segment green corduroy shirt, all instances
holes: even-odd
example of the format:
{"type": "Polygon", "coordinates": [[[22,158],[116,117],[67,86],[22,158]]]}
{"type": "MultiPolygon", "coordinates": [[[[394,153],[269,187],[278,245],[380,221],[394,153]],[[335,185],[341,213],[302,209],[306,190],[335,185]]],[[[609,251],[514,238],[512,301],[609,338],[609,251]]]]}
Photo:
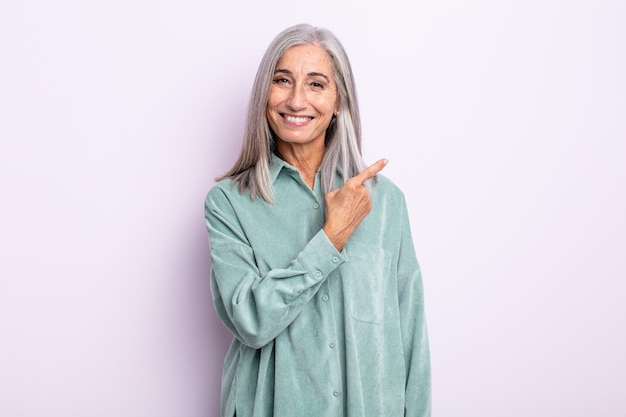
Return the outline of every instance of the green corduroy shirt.
{"type": "Polygon", "coordinates": [[[228,180],[220,181],[208,193],[205,204],[205,216],[211,250],[211,287],[217,314],[235,337],[225,359],[222,382],[221,413],[225,417],[285,417],[430,417],[431,401],[430,360],[424,311],[422,278],[414,250],[404,196],[394,184],[381,174],[372,186],[372,210],[362,222],[341,252],[337,251],[324,233],[324,199],[319,171],[312,190],[294,167],[274,155],[271,168],[275,202],[269,204],[260,198],[251,199],[248,192],[242,192],[228,180]]]}

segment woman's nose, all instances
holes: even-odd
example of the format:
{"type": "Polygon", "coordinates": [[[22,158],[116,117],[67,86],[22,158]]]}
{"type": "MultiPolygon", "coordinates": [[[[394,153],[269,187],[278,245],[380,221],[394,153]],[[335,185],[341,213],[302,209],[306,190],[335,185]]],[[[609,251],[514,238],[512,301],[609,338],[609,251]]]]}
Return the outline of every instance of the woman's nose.
{"type": "Polygon", "coordinates": [[[289,94],[288,99],[286,103],[289,108],[294,111],[298,111],[306,108],[306,94],[303,86],[294,85],[289,94]]]}

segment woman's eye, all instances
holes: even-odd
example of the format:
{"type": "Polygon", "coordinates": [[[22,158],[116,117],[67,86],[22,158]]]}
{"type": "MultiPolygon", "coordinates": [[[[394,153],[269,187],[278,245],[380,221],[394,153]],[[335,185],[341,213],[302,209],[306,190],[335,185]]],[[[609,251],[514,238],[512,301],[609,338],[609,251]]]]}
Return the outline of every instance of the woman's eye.
{"type": "Polygon", "coordinates": [[[285,84],[289,82],[289,80],[285,78],[281,77],[282,78],[277,78],[273,81],[277,84],[285,84]]]}
{"type": "Polygon", "coordinates": [[[317,82],[313,82],[312,81],[311,86],[315,88],[320,88],[320,89],[324,87],[325,86],[321,83],[317,82]]]}

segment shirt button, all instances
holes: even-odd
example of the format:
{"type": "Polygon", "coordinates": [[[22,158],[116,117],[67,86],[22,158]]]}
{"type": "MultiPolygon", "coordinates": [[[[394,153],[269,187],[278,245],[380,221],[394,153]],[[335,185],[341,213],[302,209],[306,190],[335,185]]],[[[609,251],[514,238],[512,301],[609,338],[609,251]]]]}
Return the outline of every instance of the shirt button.
{"type": "Polygon", "coordinates": [[[317,209],[321,206],[317,203],[314,203],[313,206],[314,209],[317,209]]]}
{"type": "Polygon", "coordinates": [[[325,302],[329,300],[329,296],[325,294],[322,296],[322,300],[325,301],[325,302]]]}
{"type": "Polygon", "coordinates": [[[321,277],[322,275],[323,274],[319,271],[316,271],[315,274],[316,277],[321,277]]]}
{"type": "Polygon", "coordinates": [[[335,342],[331,342],[330,341],[329,346],[331,349],[335,348],[336,345],[335,342]]]}
{"type": "Polygon", "coordinates": [[[341,393],[339,390],[335,390],[333,393],[333,396],[338,397],[342,394],[341,393]]]}
{"type": "Polygon", "coordinates": [[[333,258],[332,256],[332,261],[333,263],[337,263],[339,260],[339,258],[335,256],[333,258]]]}

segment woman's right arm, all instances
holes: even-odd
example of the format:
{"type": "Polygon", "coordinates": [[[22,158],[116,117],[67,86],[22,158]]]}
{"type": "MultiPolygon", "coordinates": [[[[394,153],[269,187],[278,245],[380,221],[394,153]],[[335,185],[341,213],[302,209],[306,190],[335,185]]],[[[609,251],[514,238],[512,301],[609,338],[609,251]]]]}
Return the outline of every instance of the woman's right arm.
{"type": "Polygon", "coordinates": [[[228,198],[221,189],[215,188],[208,194],[205,204],[205,219],[210,241],[212,262],[211,277],[212,292],[217,312],[224,323],[241,342],[253,348],[259,348],[267,344],[287,328],[317,291],[328,275],[346,260],[345,256],[339,253],[321,229],[288,264],[261,274],[255,260],[255,254],[238,219],[235,209],[228,198]]]}

